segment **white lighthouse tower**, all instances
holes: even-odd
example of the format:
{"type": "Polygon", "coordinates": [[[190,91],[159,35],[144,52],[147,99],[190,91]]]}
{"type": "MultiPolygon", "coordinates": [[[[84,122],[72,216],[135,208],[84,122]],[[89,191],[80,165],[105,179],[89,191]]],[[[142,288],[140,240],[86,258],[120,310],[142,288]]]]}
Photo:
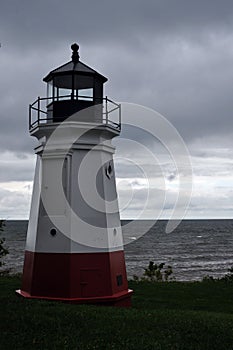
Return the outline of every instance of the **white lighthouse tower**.
{"type": "Polygon", "coordinates": [[[97,303],[109,305],[129,306],[132,292],[128,287],[125,264],[121,226],[118,207],[113,160],[114,148],[110,140],[120,134],[120,105],[103,97],[103,85],[108,79],[79,60],[78,45],[72,44],[72,60],[49,73],[43,80],[47,83],[47,98],[39,98],[31,105],[29,122],[30,134],[38,139],[39,143],[35,149],[37,161],[25,253],[22,288],[18,293],[25,297],[67,301],[77,303],[97,303]]]}

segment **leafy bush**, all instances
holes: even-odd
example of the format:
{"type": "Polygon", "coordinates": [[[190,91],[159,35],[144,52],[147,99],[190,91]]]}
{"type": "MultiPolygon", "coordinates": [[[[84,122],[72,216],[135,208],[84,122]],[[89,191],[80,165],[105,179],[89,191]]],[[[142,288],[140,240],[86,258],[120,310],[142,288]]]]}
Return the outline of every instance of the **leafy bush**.
{"type": "MultiPolygon", "coordinates": [[[[4,265],[4,262],[2,260],[3,257],[9,253],[7,249],[4,246],[5,238],[0,238],[0,267],[4,265]]],[[[3,231],[4,224],[5,226],[4,220],[0,220],[0,234],[2,230],[3,231]]]]}
{"type": "Polygon", "coordinates": [[[214,282],[218,280],[213,278],[215,277],[207,275],[202,278],[202,282],[214,282]]]}
{"type": "Polygon", "coordinates": [[[220,280],[226,282],[231,282],[232,284],[233,280],[233,265],[232,267],[228,269],[228,272],[224,277],[220,278],[220,280]]]}
{"type": "Polygon", "coordinates": [[[138,282],[141,280],[146,280],[158,282],[163,282],[163,281],[167,282],[167,281],[171,280],[171,276],[173,272],[171,265],[165,266],[165,263],[163,263],[157,264],[152,261],[150,261],[147,268],[144,268],[144,273],[142,278],[141,279],[136,275],[133,276],[134,281],[138,282]]]}
{"type": "Polygon", "coordinates": [[[231,283],[233,282],[233,265],[232,267],[228,269],[228,273],[224,276],[220,278],[215,278],[211,276],[207,276],[209,275],[203,277],[202,281],[205,282],[213,282],[220,281],[224,282],[231,283]]]}
{"type": "Polygon", "coordinates": [[[170,277],[173,272],[171,265],[165,266],[165,263],[163,263],[157,264],[152,261],[150,261],[148,266],[145,270],[144,272],[144,276],[151,281],[155,281],[159,282],[164,281],[168,281],[170,277]]]}

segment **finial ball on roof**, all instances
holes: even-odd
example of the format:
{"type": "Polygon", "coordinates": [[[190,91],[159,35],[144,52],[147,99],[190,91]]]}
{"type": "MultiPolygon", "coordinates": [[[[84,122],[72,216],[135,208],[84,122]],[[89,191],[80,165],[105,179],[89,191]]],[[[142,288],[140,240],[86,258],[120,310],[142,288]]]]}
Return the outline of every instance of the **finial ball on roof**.
{"type": "Polygon", "coordinates": [[[79,45],[76,43],[75,43],[71,45],[71,49],[75,52],[77,52],[79,49],[79,45]]]}
{"type": "Polygon", "coordinates": [[[79,49],[79,45],[76,43],[75,43],[71,45],[71,48],[73,52],[72,55],[72,60],[75,64],[76,63],[79,61],[79,55],[78,51],[79,49]]]}

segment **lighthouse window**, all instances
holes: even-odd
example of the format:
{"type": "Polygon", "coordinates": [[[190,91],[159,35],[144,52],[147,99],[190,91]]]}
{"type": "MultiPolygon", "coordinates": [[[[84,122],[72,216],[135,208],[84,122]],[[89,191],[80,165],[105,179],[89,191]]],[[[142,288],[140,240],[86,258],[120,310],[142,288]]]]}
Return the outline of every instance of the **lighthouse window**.
{"type": "Polygon", "coordinates": [[[121,286],[123,284],[123,280],[122,275],[118,275],[116,276],[117,282],[117,286],[121,286]]]}
{"type": "Polygon", "coordinates": [[[47,85],[47,95],[48,99],[52,97],[53,95],[53,87],[52,82],[49,82],[47,85]]]}
{"type": "Polygon", "coordinates": [[[81,100],[89,101],[93,101],[93,88],[89,88],[85,89],[79,89],[78,92],[78,99],[81,100]]]}
{"type": "Polygon", "coordinates": [[[72,89],[59,88],[58,91],[58,96],[59,100],[66,100],[71,98],[72,90],[72,89]]]}
{"type": "Polygon", "coordinates": [[[57,232],[55,228],[52,228],[50,231],[51,236],[55,237],[53,236],[55,236],[57,232]]]}
{"type": "Polygon", "coordinates": [[[106,166],[105,171],[106,171],[106,175],[110,180],[112,178],[113,174],[113,168],[111,163],[109,162],[110,163],[106,166]]]}

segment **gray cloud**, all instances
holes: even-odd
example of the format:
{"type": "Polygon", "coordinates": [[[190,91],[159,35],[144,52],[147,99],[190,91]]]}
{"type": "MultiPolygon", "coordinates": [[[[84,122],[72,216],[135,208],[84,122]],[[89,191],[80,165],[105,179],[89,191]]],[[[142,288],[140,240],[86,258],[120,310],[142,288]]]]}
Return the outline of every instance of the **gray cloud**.
{"type": "Polygon", "coordinates": [[[79,35],[92,44],[98,42],[105,40],[109,42],[120,37],[121,41],[126,42],[127,38],[134,39],[134,42],[140,42],[139,38],[146,40],[146,34],[151,33],[160,35],[162,34],[171,36],[172,33],[184,33],[193,37],[195,32],[208,32],[209,27],[214,31],[219,27],[223,30],[231,24],[233,6],[231,0],[224,0],[220,2],[216,0],[188,2],[184,0],[180,0],[172,1],[168,0],[146,1],[135,0],[134,2],[118,0],[119,2],[103,0],[96,2],[88,0],[84,2],[79,0],[73,1],[59,2],[52,0],[35,3],[28,0],[21,0],[20,3],[15,0],[10,0],[2,4],[1,19],[1,26],[3,35],[12,40],[14,39],[19,47],[32,45],[36,47],[46,45],[50,46],[56,37],[65,42],[68,37],[73,37],[79,35]]]}
{"type": "MultiPolygon", "coordinates": [[[[215,0],[195,1],[180,0],[112,1],[74,1],[59,2],[52,0],[38,2],[10,0],[1,4],[0,21],[1,44],[0,53],[0,121],[0,161],[1,167],[0,182],[11,181],[32,180],[34,164],[32,160],[33,148],[37,143],[28,135],[28,105],[40,95],[45,95],[45,85],[41,80],[49,71],[70,59],[70,44],[76,41],[80,44],[80,59],[110,78],[106,86],[106,93],[115,100],[133,102],[153,108],[165,116],[178,130],[186,142],[193,156],[195,171],[198,176],[212,176],[216,174],[227,176],[232,173],[232,154],[233,120],[232,116],[233,64],[233,30],[232,26],[233,14],[233,2],[229,0],[219,1],[215,0]],[[3,164],[4,153],[10,151],[12,162],[3,164]],[[16,161],[16,154],[22,158],[20,162],[16,161]]],[[[174,169],[163,156],[164,152],[152,138],[143,132],[134,133],[132,137],[156,153],[163,167],[165,176],[172,184],[176,179],[174,169]]],[[[149,176],[159,177],[159,172],[146,161],[149,176]]],[[[126,178],[126,169],[123,164],[118,163],[118,174],[126,178]]],[[[127,176],[139,176],[132,167],[127,167],[127,176]]],[[[127,150],[129,157],[135,150],[130,146],[127,150]]],[[[143,158],[137,154],[139,161],[143,158]]],[[[128,130],[124,133],[129,136],[128,130]]]]}
{"type": "Polygon", "coordinates": [[[14,218],[17,219],[27,218],[30,203],[29,196],[28,194],[23,193],[19,191],[11,191],[5,190],[0,188],[0,208],[1,218],[10,219],[14,218]]]}
{"type": "Polygon", "coordinates": [[[21,2],[13,1],[4,2],[0,16],[0,23],[2,47],[0,53],[3,60],[1,66],[1,117],[3,136],[0,146],[10,149],[16,148],[24,150],[29,149],[33,143],[26,134],[27,124],[28,104],[45,92],[41,79],[49,70],[70,59],[69,44],[78,39],[81,45],[81,58],[110,77],[110,81],[107,85],[109,94],[116,99],[144,104],[156,109],[164,114],[177,128],[186,141],[201,136],[220,134],[228,135],[233,126],[231,93],[233,86],[233,72],[231,68],[233,59],[232,45],[233,35],[231,23],[233,11],[232,1],[197,1],[193,2],[181,1],[134,1],[133,7],[130,1],[111,2],[107,1],[93,2],[70,1],[58,4],[54,1],[35,3],[23,0],[21,2]],[[13,135],[11,144],[7,143],[4,135],[13,135]]]}
{"type": "Polygon", "coordinates": [[[35,158],[31,155],[25,153],[21,153],[13,155],[11,154],[13,153],[8,153],[6,154],[2,154],[0,158],[0,183],[2,182],[17,181],[31,181],[33,178],[34,174],[35,162],[35,158]]]}

